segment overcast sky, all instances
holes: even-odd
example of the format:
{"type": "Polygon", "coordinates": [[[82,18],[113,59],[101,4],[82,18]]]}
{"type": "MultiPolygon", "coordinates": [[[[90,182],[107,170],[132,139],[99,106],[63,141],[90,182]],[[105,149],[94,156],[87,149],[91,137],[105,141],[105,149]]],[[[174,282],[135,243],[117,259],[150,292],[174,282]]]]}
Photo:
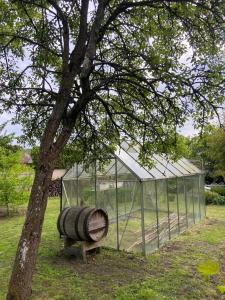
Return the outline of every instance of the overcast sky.
{"type": "MultiPolygon", "coordinates": [[[[19,125],[14,125],[10,123],[11,115],[7,114],[8,113],[3,113],[0,118],[0,124],[7,122],[6,129],[7,133],[15,133],[16,136],[20,136],[22,133],[22,127],[19,125]]],[[[178,132],[185,136],[192,136],[197,134],[198,132],[193,126],[192,120],[190,120],[186,122],[185,126],[181,128],[178,132]]]]}
{"type": "Polygon", "coordinates": [[[7,122],[7,124],[5,128],[8,134],[11,133],[15,133],[16,136],[20,136],[22,133],[22,127],[19,125],[13,125],[10,123],[11,117],[11,115],[6,113],[3,113],[0,117],[0,124],[3,124],[7,122]]]}
{"type": "MultiPolygon", "coordinates": [[[[14,125],[10,123],[10,121],[12,117],[13,116],[5,112],[0,117],[0,124],[6,123],[7,121],[7,124],[5,128],[8,134],[11,133],[15,133],[16,136],[20,136],[22,133],[22,127],[19,125],[14,125]]],[[[179,133],[185,136],[193,137],[193,136],[198,134],[198,130],[197,130],[194,128],[192,119],[190,118],[185,124],[185,126],[184,126],[178,130],[178,134],[179,133]]],[[[214,118],[212,121],[213,124],[218,124],[218,122],[217,118],[214,118]]],[[[223,120],[225,117],[222,117],[222,113],[221,111],[220,115],[223,120]]]]}

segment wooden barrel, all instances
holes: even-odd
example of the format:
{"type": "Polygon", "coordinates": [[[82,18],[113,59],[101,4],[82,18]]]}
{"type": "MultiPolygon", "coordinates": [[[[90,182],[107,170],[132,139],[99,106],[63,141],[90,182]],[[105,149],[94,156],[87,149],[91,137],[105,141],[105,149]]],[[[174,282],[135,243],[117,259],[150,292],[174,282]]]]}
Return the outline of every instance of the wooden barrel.
{"type": "Polygon", "coordinates": [[[60,234],[77,241],[84,241],[95,242],[100,241],[103,237],[107,235],[109,222],[108,221],[108,216],[106,212],[102,209],[97,208],[81,207],[68,207],[63,209],[59,215],[57,223],[57,227],[60,234]]]}

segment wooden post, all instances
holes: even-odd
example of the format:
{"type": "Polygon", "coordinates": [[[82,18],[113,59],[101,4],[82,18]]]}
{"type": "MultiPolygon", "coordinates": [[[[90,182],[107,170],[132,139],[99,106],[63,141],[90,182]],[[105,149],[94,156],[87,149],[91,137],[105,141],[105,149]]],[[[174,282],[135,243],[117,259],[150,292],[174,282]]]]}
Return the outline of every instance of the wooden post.
{"type": "MultiPolygon", "coordinates": [[[[95,249],[96,253],[100,253],[100,248],[102,245],[102,239],[101,241],[95,242],[82,241],[81,244],[81,248],[80,248],[82,256],[84,262],[87,263],[87,252],[91,250],[95,249]]],[[[65,250],[72,247],[77,241],[74,240],[65,236],[64,237],[64,250],[65,250]]]]}

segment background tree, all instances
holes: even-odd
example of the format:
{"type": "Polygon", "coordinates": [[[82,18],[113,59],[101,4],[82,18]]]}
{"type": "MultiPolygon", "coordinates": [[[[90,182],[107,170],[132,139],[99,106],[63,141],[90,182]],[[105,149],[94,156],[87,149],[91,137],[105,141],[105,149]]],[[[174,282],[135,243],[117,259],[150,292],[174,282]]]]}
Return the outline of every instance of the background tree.
{"type": "Polygon", "coordinates": [[[213,181],[212,174],[214,167],[214,160],[210,159],[208,155],[208,142],[207,140],[209,135],[213,128],[213,126],[212,125],[209,125],[205,126],[202,132],[195,136],[191,138],[187,138],[187,142],[190,150],[189,155],[188,157],[197,163],[200,168],[204,168],[205,172],[206,170],[206,175],[205,179],[207,183],[213,181]]]}
{"type": "Polygon", "coordinates": [[[225,183],[225,129],[223,128],[214,128],[214,129],[211,133],[207,138],[207,145],[208,147],[207,156],[209,160],[214,161],[214,166],[213,171],[214,175],[218,176],[222,176],[225,183]]]}
{"type": "Polygon", "coordinates": [[[18,151],[17,152],[7,151],[4,148],[0,147],[0,206],[5,206],[7,209],[7,214],[9,217],[10,209],[27,202],[29,197],[31,185],[32,185],[33,175],[31,168],[23,164],[22,163],[22,153],[18,151]]]}
{"type": "Polygon", "coordinates": [[[5,153],[10,152],[16,152],[23,149],[22,148],[22,147],[17,144],[13,143],[14,141],[15,143],[15,135],[13,134],[7,134],[6,128],[6,124],[1,124],[0,127],[0,148],[4,149],[5,153]]]}
{"type": "MultiPolygon", "coordinates": [[[[55,164],[55,168],[58,169],[68,169],[76,162],[81,162],[84,157],[85,154],[80,151],[77,149],[77,145],[72,143],[70,143],[66,145],[63,150],[60,154],[55,164]]],[[[34,168],[37,168],[39,155],[40,147],[36,146],[33,146],[31,150],[31,155],[33,163],[32,164],[34,168]]]]}
{"type": "Polygon", "coordinates": [[[28,201],[31,186],[33,178],[33,173],[31,169],[27,166],[22,163],[22,158],[23,152],[21,147],[17,145],[13,145],[14,139],[15,139],[14,134],[7,134],[6,130],[4,133],[6,124],[0,125],[0,206],[7,207],[7,216],[10,212],[10,208],[15,208],[17,205],[22,204],[28,201]]]}
{"type": "Polygon", "coordinates": [[[160,153],[175,154],[176,127],[182,125],[190,113],[200,126],[216,111],[223,101],[224,89],[224,64],[223,57],[225,4],[223,0],[202,1],[198,0],[170,0],[166,1],[152,0],[135,1],[101,0],[96,1],[82,0],[22,0],[18,1],[0,0],[0,40],[1,86],[0,97],[3,110],[11,110],[16,113],[15,122],[22,124],[26,141],[40,141],[40,152],[26,218],[16,256],[8,292],[7,299],[29,299],[31,294],[31,281],[40,240],[42,226],[47,202],[48,188],[56,161],[69,140],[74,142],[78,150],[85,154],[86,159],[97,159],[104,160],[105,155],[124,139],[128,137],[141,146],[141,157],[146,160],[146,154],[160,153]]]}
{"type": "Polygon", "coordinates": [[[201,135],[196,136],[189,140],[190,153],[190,157],[195,159],[202,160],[205,168],[207,172],[206,177],[206,182],[211,183],[214,181],[217,182],[225,181],[225,132],[224,127],[213,126],[211,125],[206,127],[201,135]]]}

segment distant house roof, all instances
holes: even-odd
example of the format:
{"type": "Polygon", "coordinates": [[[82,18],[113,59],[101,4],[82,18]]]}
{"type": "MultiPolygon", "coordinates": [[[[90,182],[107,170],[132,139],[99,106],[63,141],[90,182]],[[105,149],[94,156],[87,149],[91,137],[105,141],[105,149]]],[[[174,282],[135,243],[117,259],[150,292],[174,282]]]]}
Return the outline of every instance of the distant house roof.
{"type": "Polygon", "coordinates": [[[59,178],[63,177],[66,172],[66,170],[64,169],[55,169],[53,172],[52,176],[52,180],[61,179],[59,178]]]}

